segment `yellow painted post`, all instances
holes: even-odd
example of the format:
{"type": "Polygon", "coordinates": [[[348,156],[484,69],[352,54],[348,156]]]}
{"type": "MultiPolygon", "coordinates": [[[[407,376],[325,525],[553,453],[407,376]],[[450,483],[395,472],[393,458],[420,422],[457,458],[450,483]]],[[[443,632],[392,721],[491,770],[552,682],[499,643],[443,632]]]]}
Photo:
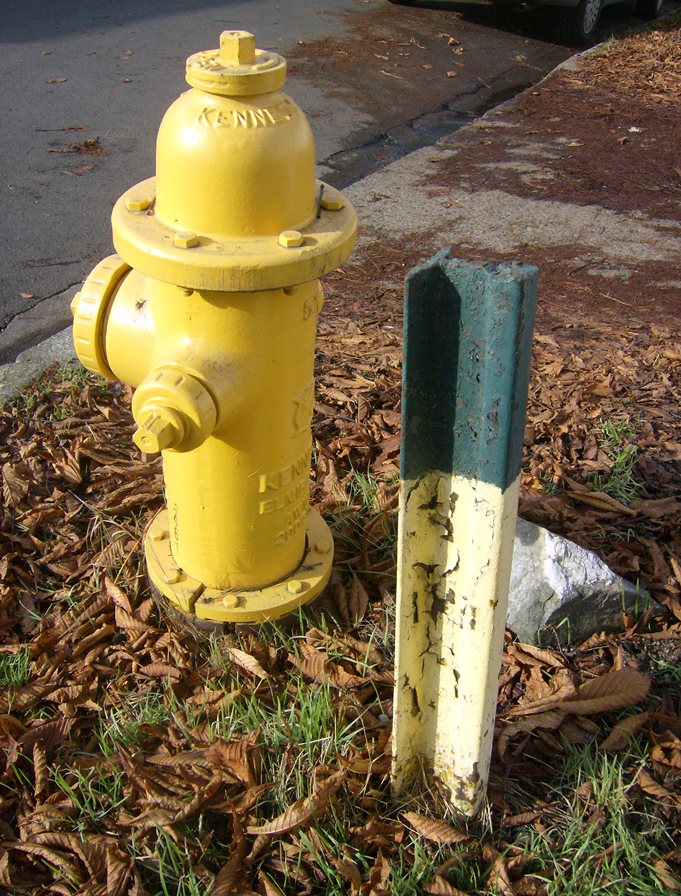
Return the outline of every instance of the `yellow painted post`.
{"type": "Polygon", "coordinates": [[[405,355],[403,377],[401,471],[402,484],[398,537],[397,639],[392,782],[395,796],[422,787],[427,780],[438,780],[454,810],[471,817],[480,808],[488,778],[515,527],[537,278],[537,269],[520,264],[484,265],[452,260],[446,250],[408,275],[405,291],[405,355]]]}
{"type": "Polygon", "coordinates": [[[356,215],[350,203],[335,189],[314,180],[314,140],[304,112],[282,91],[287,65],[279,54],[257,49],[253,35],[243,31],[225,31],[217,49],[194,54],[187,60],[186,77],[190,87],[167,110],[158,133],[155,176],[131,188],[116,202],[111,219],[116,254],[97,265],[73,303],[75,347],[85,367],[135,387],[132,409],[138,428],[133,440],[145,454],[162,453],[167,505],[150,524],[144,540],[148,572],[153,585],[183,612],[212,621],[253,622],[277,618],[317,596],[332,572],[333,542],[328,526],[309,505],[309,473],[314,392],[313,365],[316,322],[324,300],[319,278],[349,257],[356,238],[356,215]]]}

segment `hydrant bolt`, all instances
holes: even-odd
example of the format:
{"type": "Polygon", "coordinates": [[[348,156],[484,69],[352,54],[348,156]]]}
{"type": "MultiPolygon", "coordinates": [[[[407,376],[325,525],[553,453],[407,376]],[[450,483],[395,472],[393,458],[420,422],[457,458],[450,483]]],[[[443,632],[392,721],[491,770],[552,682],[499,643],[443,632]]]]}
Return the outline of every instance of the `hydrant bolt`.
{"type": "Polygon", "coordinates": [[[322,196],[321,201],[321,208],[325,210],[330,210],[334,211],[342,209],[345,205],[345,201],[343,197],[339,196],[334,197],[328,196],[322,196]]]}
{"type": "Polygon", "coordinates": [[[150,200],[145,197],[130,197],[126,199],[126,207],[128,211],[143,211],[149,208],[150,204],[150,200]]]}
{"type": "Polygon", "coordinates": [[[195,247],[199,245],[199,239],[195,232],[188,231],[181,231],[176,234],[174,238],[174,244],[176,247],[186,249],[195,247]]]}
{"type": "Polygon", "coordinates": [[[299,231],[291,230],[280,232],[278,239],[279,245],[285,248],[297,248],[303,245],[304,239],[303,235],[299,231]]]}
{"type": "Polygon", "coordinates": [[[159,408],[148,412],[143,418],[138,429],[133,436],[134,443],[146,454],[152,454],[176,447],[182,442],[186,434],[184,423],[181,415],[170,408],[159,408]]]}

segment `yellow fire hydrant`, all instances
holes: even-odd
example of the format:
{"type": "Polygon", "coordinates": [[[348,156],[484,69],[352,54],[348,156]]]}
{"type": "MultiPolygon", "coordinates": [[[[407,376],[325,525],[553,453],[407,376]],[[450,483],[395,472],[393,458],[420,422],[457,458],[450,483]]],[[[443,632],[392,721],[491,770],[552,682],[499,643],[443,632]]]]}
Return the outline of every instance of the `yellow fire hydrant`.
{"type": "Polygon", "coordinates": [[[117,201],[111,218],[116,253],[96,266],[73,301],[74,343],[79,358],[86,368],[135,387],[132,409],[138,427],[133,440],[146,455],[162,451],[167,506],[153,519],[144,538],[147,567],[151,583],[182,611],[204,620],[242,622],[275,619],[316,597],[330,579],[333,539],[321,516],[309,507],[314,341],[323,295],[318,278],[343,262],[352,250],[356,234],[356,212],[338,191],[314,179],[314,141],[304,113],[282,90],[287,65],[281,55],[256,49],[254,36],[242,30],[222,33],[219,50],[197,53],[187,60],[186,78],[191,87],[166,112],[157,135],[156,177],[134,186],[117,201]]]}

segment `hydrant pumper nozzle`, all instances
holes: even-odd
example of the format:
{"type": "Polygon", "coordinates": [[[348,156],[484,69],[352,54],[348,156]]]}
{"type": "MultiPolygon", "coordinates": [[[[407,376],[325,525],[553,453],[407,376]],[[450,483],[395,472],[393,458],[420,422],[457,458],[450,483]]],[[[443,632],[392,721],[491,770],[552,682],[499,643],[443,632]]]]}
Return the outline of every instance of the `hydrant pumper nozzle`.
{"type": "Polygon", "coordinates": [[[135,387],[132,409],[138,428],[133,439],[144,454],[162,453],[167,505],[152,521],[145,536],[146,567],[153,586],[184,612],[207,620],[254,622],[280,617],[319,594],[329,579],[333,555],[332,537],[322,518],[309,506],[309,476],[314,388],[313,368],[316,322],[324,300],[319,278],[343,263],[356,240],[356,212],[338,190],[314,180],[314,140],[303,112],[282,90],[287,65],[280,55],[256,48],[254,36],[242,30],[222,33],[219,49],[195,54],[188,58],[186,76],[191,88],[174,102],[163,117],[157,140],[156,176],[129,189],[116,203],[111,217],[116,254],[97,264],[72,303],[75,351],[86,368],[135,387]]]}

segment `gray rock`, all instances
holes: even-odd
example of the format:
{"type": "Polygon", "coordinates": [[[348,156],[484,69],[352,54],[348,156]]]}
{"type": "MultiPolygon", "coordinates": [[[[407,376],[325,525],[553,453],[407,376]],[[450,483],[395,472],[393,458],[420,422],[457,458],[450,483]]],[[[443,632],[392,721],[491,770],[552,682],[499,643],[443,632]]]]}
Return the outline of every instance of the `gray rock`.
{"type": "Polygon", "coordinates": [[[654,603],[646,590],[618,576],[593,553],[532,523],[519,518],[517,524],[509,596],[507,626],[524,642],[564,646],[581,642],[594,633],[622,631],[622,610],[638,615],[654,603]]]}

